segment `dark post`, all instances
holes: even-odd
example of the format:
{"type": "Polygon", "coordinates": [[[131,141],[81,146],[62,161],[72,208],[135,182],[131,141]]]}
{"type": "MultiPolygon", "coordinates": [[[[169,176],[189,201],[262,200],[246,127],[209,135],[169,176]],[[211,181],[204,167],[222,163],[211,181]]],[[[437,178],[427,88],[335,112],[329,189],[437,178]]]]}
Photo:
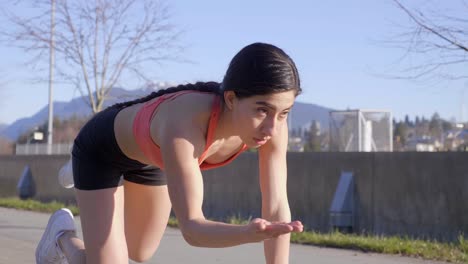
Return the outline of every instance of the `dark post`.
{"type": "Polygon", "coordinates": [[[17,191],[20,199],[28,199],[34,197],[36,193],[36,189],[34,180],[30,169],[29,166],[26,166],[19,180],[17,187],[17,191]]]}

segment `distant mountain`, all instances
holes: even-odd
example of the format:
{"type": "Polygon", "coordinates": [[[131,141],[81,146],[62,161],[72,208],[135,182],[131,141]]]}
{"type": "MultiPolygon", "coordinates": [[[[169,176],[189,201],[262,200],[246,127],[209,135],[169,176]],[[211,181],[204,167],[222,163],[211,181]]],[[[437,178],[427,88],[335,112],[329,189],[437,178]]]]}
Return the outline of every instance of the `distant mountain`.
{"type": "Polygon", "coordinates": [[[333,110],[329,108],[323,107],[315,104],[300,102],[295,102],[291,112],[292,122],[292,128],[295,129],[300,128],[309,130],[311,124],[314,120],[319,122],[321,127],[321,131],[328,131],[329,125],[329,112],[333,110]]]}
{"type": "MultiPolygon", "coordinates": [[[[0,136],[1,136],[10,140],[15,141],[24,133],[31,130],[35,127],[42,125],[48,120],[48,105],[46,105],[37,113],[30,117],[18,119],[6,128],[0,130],[0,136]]],[[[54,102],[53,106],[54,116],[55,117],[61,120],[65,120],[73,116],[82,117],[90,116],[92,112],[86,101],[87,97],[79,97],[67,102],[54,102]]],[[[104,108],[115,103],[133,99],[150,93],[155,90],[148,89],[130,90],[125,90],[121,88],[113,88],[110,93],[104,104],[104,108]]]]}
{"type": "Polygon", "coordinates": [[[9,125],[6,124],[0,124],[0,133],[9,125]]]}
{"type": "MultiPolygon", "coordinates": [[[[296,129],[299,127],[308,129],[313,120],[319,121],[323,130],[328,130],[328,118],[330,109],[313,104],[296,102],[291,112],[292,118],[292,127],[296,129]]],[[[46,105],[37,113],[30,117],[20,119],[5,127],[0,126],[0,136],[15,142],[22,134],[32,129],[45,123],[48,118],[48,106],[46,105]]],[[[73,116],[84,117],[91,115],[91,111],[90,107],[87,103],[87,97],[79,97],[67,102],[54,102],[54,116],[61,120],[66,120],[73,116]]],[[[109,97],[105,102],[104,107],[123,101],[126,101],[146,95],[157,89],[165,88],[171,84],[163,83],[157,83],[149,88],[134,90],[127,90],[120,88],[113,88],[110,93],[109,97]]]]}

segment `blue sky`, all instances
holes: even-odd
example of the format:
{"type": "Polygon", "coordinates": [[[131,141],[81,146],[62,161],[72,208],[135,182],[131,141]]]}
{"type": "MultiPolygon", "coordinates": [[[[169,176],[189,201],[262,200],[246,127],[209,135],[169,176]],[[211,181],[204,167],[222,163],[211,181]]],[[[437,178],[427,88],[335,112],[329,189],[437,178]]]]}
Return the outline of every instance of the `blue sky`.
{"type": "MultiPolygon", "coordinates": [[[[167,63],[154,69],[154,80],[175,82],[220,81],[232,56],[245,45],[258,41],[272,43],[285,50],[295,61],[300,73],[304,92],[297,101],[312,103],[336,109],[377,109],[390,110],[396,119],[403,119],[407,113],[412,119],[417,115],[429,118],[437,111],[444,119],[461,118],[462,90],[468,86],[467,82],[462,80],[436,84],[383,78],[378,75],[399,72],[405,65],[394,64],[404,51],[383,46],[380,40],[387,40],[398,31],[395,22],[405,24],[409,20],[390,0],[330,1],[291,0],[287,1],[261,0],[209,1],[171,0],[172,22],[187,30],[182,40],[188,47],[183,56],[195,63],[167,63]]],[[[29,55],[0,44],[0,52],[4,58],[0,62],[0,98],[0,123],[12,123],[16,119],[32,115],[48,103],[48,85],[34,83],[29,79],[36,77],[35,71],[22,65],[29,55]]],[[[68,101],[80,94],[71,87],[56,85],[54,92],[54,101],[68,101]]],[[[141,83],[129,80],[124,84],[127,89],[138,89],[141,83]]],[[[442,2],[448,9],[458,0],[442,2]]],[[[425,1],[418,0],[411,3],[421,3],[425,1]]],[[[468,119],[468,114],[464,113],[464,119],[468,119]]]]}

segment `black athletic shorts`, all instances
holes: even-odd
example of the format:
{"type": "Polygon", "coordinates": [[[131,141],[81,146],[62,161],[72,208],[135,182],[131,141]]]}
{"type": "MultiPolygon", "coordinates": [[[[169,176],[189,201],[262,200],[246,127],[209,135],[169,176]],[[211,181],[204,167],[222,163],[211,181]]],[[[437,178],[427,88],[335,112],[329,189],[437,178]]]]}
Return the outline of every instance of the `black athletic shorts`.
{"type": "Polygon", "coordinates": [[[161,169],[155,166],[147,165],[135,160],[128,158],[120,149],[116,141],[114,130],[114,120],[121,108],[111,107],[105,110],[100,112],[85,124],[74,141],[72,152],[73,175],[75,188],[82,190],[91,190],[102,189],[120,186],[122,183],[122,178],[128,181],[140,184],[155,186],[167,185],[166,177],[161,169]]]}

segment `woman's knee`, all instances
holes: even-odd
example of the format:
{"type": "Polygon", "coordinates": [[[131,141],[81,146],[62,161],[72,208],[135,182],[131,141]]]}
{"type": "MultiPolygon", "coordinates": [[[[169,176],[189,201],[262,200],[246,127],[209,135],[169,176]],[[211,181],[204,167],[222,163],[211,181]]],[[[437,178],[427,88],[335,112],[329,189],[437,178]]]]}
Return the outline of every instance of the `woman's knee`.
{"type": "Polygon", "coordinates": [[[154,256],[155,251],[154,249],[144,248],[140,248],[130,249],[129,247],[128,252],[129,258],[134,261],[140,263],[145,262],[152,258],[153,254],[154,256]]]}

